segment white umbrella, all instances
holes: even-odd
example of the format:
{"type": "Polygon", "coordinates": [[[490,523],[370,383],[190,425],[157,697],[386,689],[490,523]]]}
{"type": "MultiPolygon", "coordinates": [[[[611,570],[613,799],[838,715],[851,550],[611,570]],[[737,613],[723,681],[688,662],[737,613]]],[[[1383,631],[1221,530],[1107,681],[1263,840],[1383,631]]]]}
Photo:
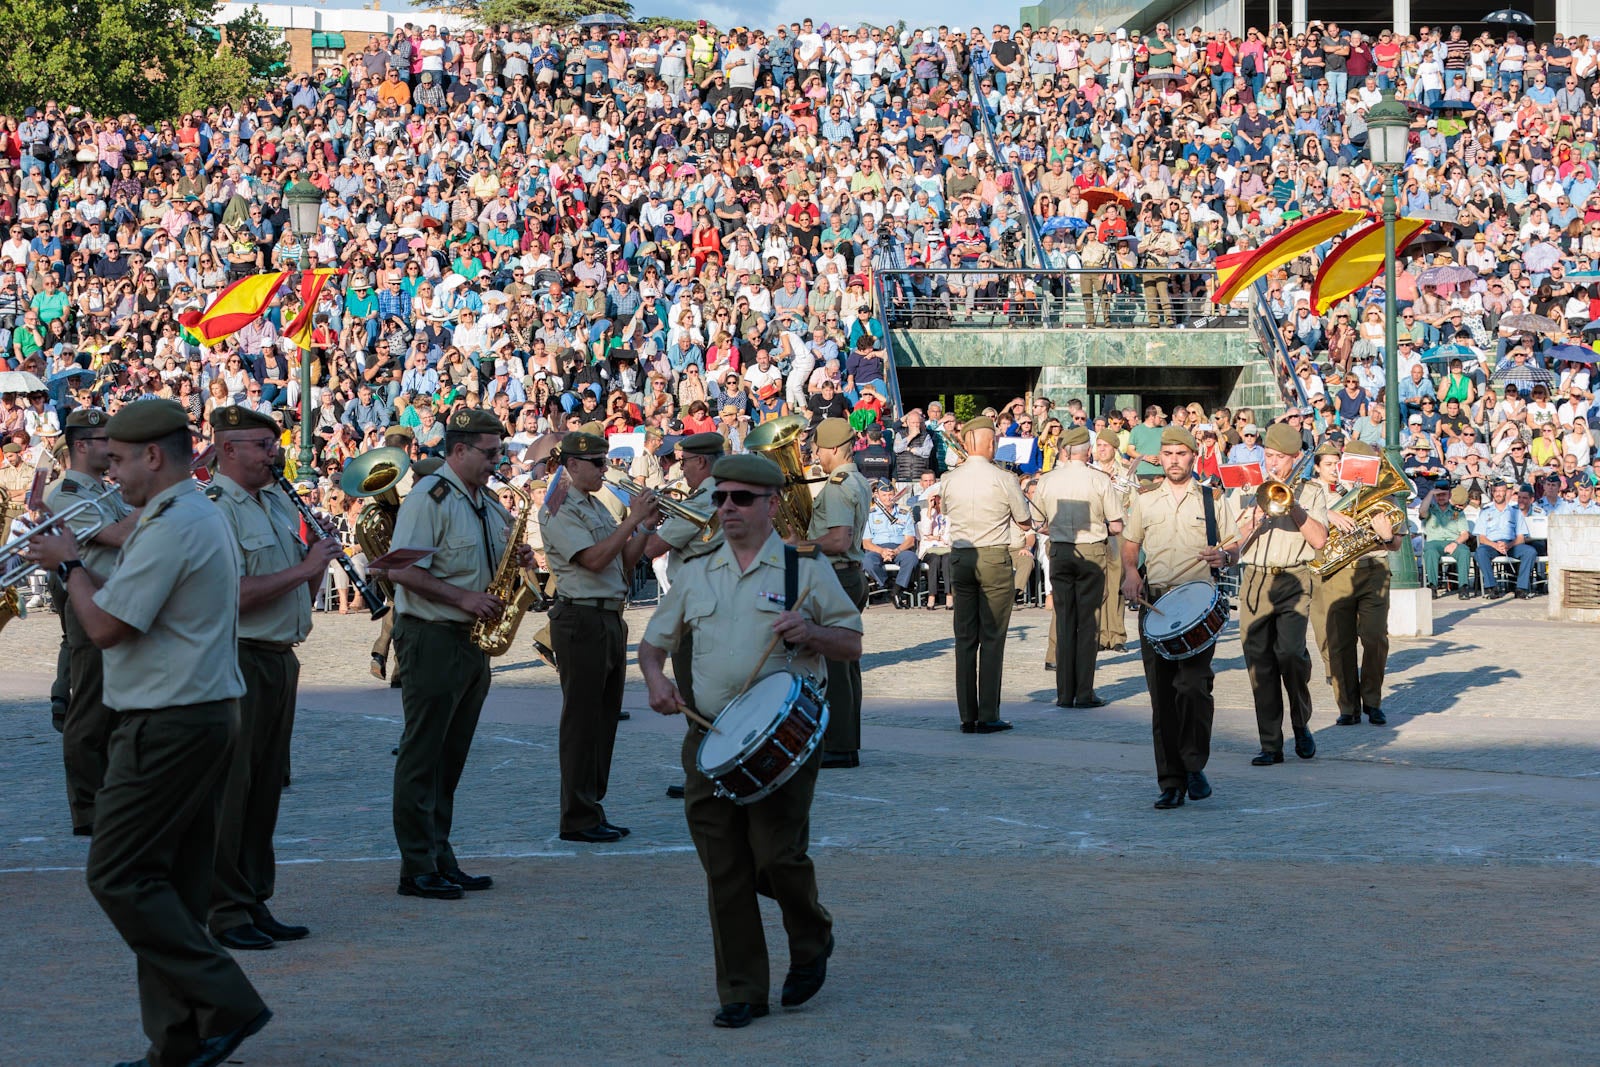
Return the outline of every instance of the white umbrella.
{"type": "Polygon", "coordinates": [[[440,282],[436,288],[436,292],[441,294],[449,292],[457,288],[466,283],[467,279],[458,273],[451,272],[440,282]]]}
{"type": "Polygon", "coordinates": [[[481,298],[482,302],[486,305],[497,303],[509,303],[509,297],[502,291],[492,289],[482,294],[481,298]]]}
{"type": "Polygon", "coordinates": [[[9,393],[24,393],[47,392],[47,387],[43,381],[31,373],[23,371],[0,371],[0,394],[9,393]]]}

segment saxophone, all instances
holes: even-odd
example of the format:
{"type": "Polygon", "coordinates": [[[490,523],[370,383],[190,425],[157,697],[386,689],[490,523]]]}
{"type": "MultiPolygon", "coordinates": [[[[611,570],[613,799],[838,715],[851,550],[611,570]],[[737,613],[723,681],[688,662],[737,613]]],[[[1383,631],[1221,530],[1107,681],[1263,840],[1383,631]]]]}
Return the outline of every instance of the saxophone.
{"type": "Polygon", "coordinates": [[[487,592],[501,600],[504,605],[498,615],[489,619],[478,619],[470,632],[473,643],[490,656],[501,656],[510,649],[521,621],[535,602],[536,592],[526,579],[518,561],[518,550],[526,539],[527,527],[533,512],[530,495],[507,482],[501,484],[518,499],[518,511],[508,533],[505,549],[487,592]]]}

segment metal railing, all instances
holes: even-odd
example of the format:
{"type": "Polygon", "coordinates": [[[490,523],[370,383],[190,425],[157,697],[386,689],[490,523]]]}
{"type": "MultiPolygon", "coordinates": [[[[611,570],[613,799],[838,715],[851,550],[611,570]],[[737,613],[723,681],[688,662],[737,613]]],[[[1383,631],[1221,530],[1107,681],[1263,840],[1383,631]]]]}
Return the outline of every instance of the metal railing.
{"type": "Polygon", "coordinates": [[[996,117],[987,100],[981,93],[978,76],[968,71],[968,91],[989,145],[989,155],[998,164],[1006,167],[1012,178],[1013,189],[1011,194],[1029,236],[1031,255],[1028,260],[1033,266],[1046,263],[1039,223],[1034,210],[1033,200],[1020,165],[1013,161],[1002,161],[999,156],[996,117]]]}
{"type": "Polygon", "coordinates": [[[1246,325],[1237,312],[1214,306],[1209,299],[1210,270],[1145,270],[1004,268],[985,270],[882,269],[875,274],[880,312],[885,327],[905,329],[1077,328],[1125,328],[1240,329],[1246,325]]]}
{"type": "Polygon", "coordinates": [[[1251,288],[1252,297],[1249,309],[1249,321],[1277,386],[1284,407],[1310,407],[1310,401],[1293,369],[1293,363],[1283,339],[1279,322],[1273,312],[1267,295],[1268,291],[1265,279],[1259,279],[1251,288]]]}
{"type": "Polygon", "coordinates": [[[886,315],[890,305],[886,295],[882,271],[873,271],[873,292],[879,320],[885,327],[883,340],[884,352],[885,374],[884,383],[889,393],[888,399],[893,413],[897,417],[904,412],[892,339],[890,335],[886,315]]]}

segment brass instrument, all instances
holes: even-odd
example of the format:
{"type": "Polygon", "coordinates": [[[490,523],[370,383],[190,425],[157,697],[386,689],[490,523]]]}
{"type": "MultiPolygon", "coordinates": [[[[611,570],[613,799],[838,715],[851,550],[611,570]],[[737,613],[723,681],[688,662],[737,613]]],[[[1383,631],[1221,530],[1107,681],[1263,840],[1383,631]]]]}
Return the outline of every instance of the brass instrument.
{"type": "Polygon", "coordinates": [[[780,537],[786,540],[805,539],[808,535],[813,512],[813,501],[809,484],[813,479],[808,478],[800,455],[800,440],[809,424],[805,416],[791,415],[770,420],[753,429],[744,441],[747,452],[763,456],[777,464],[785,478],[785,484],[779,495],[779,507],[774,519],[774,525],[780,537]]]}
{"type": "Polygon", "coordinates": [[[1413,487],[1405,475],[1394,467],[1387,454],[1380,453],[1380,468],[1376,486],[1357,486],[1332,507],[1357,523],[1355,529],[1346,532],[1329,525],[1328,540],[1309,565],[1319,577],[1329,577],[1382,544],[1372,525],[1373,518],[1380,513],[1387,516],[1394,530],[1403,532],[1407,530],[1408,519],[1404,509],[1390,498],[1397,496],[1408,498],[1414,494],[1413,487]]]}
{"type": "Polygon", "coordinates": [[[507,536],[506,546],[487,591],[502,601],[502,609],[494,618],[475,620],[470,634],[473,643],[490,656],[501,656],[510,649],[521,621],[533,605],[537,595],[534,588],[527,579],[518,559],[520,549],[526,539],[527,525],[532,519],[533,508],[529,494],[507,482],[502,482],[500,487],[512,493],[519,502],[518,511],[507,536]]]}
{"type": "MultiPolygon", "coordinates": [[[[703,512],[687,505],[678,497],[671,495],[672,489],[656,493],[656,503],[662,513],[687,521],[708,535],[716,529],[718,521],[715,512],[703,512]]],[[[609,468],[604,477],[609,486],[630,500],[634,497],[649,491],[648,487],[615,468],[609,468]]]]}
{"type": "MultiPolygon", "coordinates": [[[[354,533],[357,544],[369,560],[376,560],[390,551],[400,498],[397,487],[410,468],[410,457],[402,448],[384,447],[369,451],[352,458],[340,478],[340,489],[351,498],[368,498],[357,517],[354,533]]],[[[385,593],[392,596],[393,585],[381,578],[378,583],[385,593]]]]}
{"type": "MultiPolygon", "coordinates": [[[[114,512],[109,512],[103,507],[119,491],[114,487],[110,487],[95,495],[76,502],[56,515],[49,515],[0,547],[0,590],[12,590],[42,566],[26,558],[21,553],[33,537],[49,532],[52,528],[64,526],[68,520],[91,509],[97,513],[97,520],[94,526],[75,536],[81,543],[90,540],[102,530],[118,521],[114,512]]],[[[0,530],[9,529],[11,523],[22,509],[18,506],[0,504],[0,530]]]]}
{"type": "Polygon", "coordinates": [[[1287,515],[1292,508],[1314,462],[1315,454],[1308,451],[1305,457],[1291,470],[1287,481],[1269,477],[1256,489],[1256,504],[1266,514],[1275,518],[1287,515]]]}
{"type": "Polygon", "coordinates": [[[970,457],[969,453],[956,437],[945,433],[942,427],[934,424],[929,427],[943,442],[946,449],[956,457],[956,462],[950,466],[955,466],[965,462],[970,457]]]}
{"type": "MultiPolygon", "coordinates": [[[[22,613],[20,594],[16,585],[0,586],[0,629],[22,613]]],[[[21,511],[10,503],[4,491],[0,491],[0,532],[9,531],[12,521],[21,511]]]]}

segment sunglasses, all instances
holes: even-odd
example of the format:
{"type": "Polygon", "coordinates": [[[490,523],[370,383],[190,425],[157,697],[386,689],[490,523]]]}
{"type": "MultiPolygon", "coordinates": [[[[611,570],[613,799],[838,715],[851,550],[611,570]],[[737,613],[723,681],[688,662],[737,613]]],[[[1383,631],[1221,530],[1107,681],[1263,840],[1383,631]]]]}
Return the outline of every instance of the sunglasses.
{"type": "Polygon", "coordinates": [[[733,490],[729,491],[717,490],[710,495],[714,508],[720,508],[726,503],[731,501],[737,508],[748,508],[754,505],[757,500],[773,496],[770,492],[757,492],[746,490],[733,490]]]}

